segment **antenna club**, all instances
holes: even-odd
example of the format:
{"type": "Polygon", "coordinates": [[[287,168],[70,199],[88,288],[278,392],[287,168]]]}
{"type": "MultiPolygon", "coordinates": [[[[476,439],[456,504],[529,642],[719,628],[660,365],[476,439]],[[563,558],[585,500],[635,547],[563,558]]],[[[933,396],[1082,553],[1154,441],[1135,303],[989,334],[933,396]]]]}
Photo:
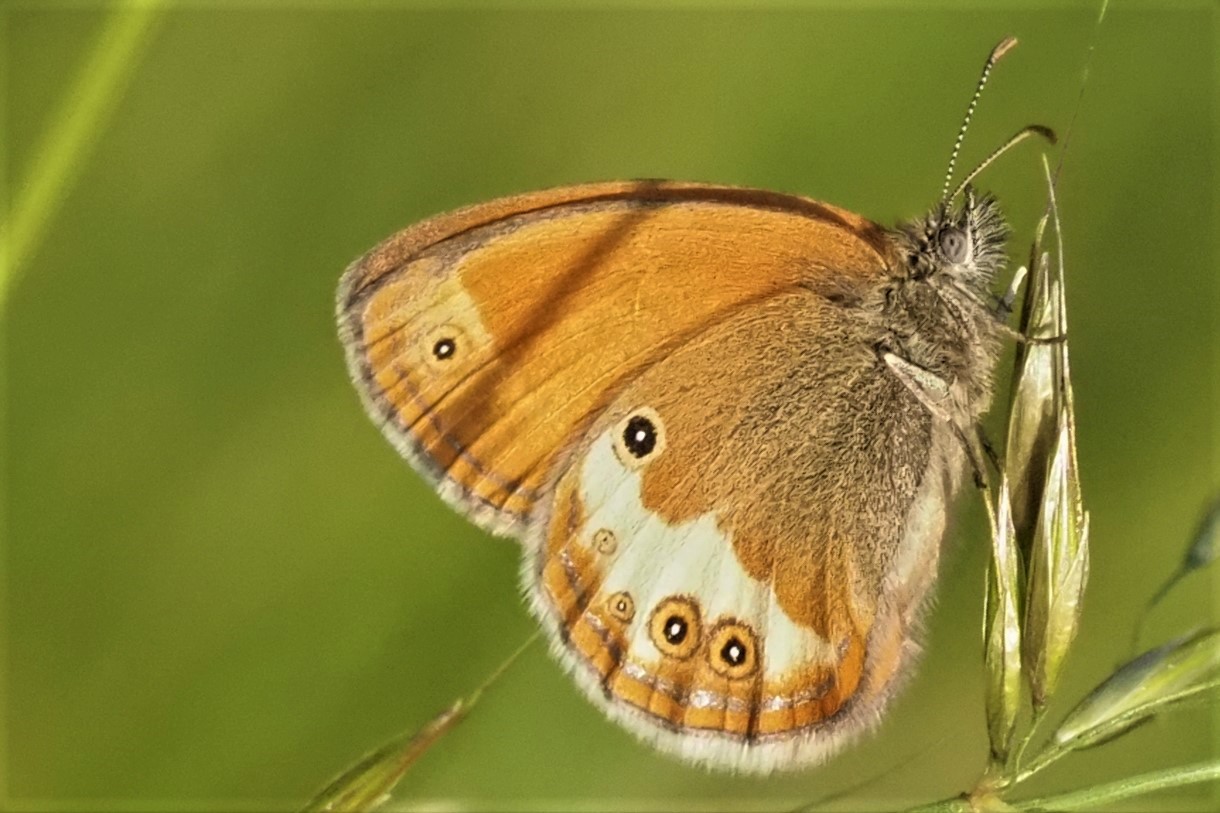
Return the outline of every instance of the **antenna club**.
{"type": "Polygon", "coordinates": [[[1000,59],[1019,43],[1018,39],[1013,36],[1007,36],[1001,42],[996,45],[991,54],[989,62],[994,63],[1000,59]]]}
{"type": "Polygon", "coordinates": [[[1047,140],[1052,145],[1058,144],[1058,137],[1054,130],[1049,127],[1041,125],[1029,125],[1028,129],[1047,140]]]}

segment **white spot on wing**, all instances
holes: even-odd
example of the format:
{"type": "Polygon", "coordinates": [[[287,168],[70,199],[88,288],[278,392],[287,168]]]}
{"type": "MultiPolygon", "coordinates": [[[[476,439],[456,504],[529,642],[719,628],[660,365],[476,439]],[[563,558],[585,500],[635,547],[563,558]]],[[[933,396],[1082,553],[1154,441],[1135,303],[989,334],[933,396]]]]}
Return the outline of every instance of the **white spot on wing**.
{"type": "Polygon", "coordinates": [[[636,616],[630,628],[632,656],[646,663],[658,661],[662,657],[650,639],[647,620],[661,599],[674,595],[693,596],[700,606],[704,635],[719,621],[733,619],[751,626],[762,641],[764,671],[771,680],[814,659],[833,662],[833,649],[813,631],[795,624],[776,604],[771,586],[753,578],[740,566],[728,536],[719,527],[713,512],[674,526],[647,510],[641,502],[642,475],[625,467],[615,455],[613,434],[609,432],[594,440],[580,470],[579,492],[588,512],[586,528],[613,530],[619,542],[616,552],[602,557],[606,569],[601,591],[608,594],[627,590],[636,601],[636,616]]]}

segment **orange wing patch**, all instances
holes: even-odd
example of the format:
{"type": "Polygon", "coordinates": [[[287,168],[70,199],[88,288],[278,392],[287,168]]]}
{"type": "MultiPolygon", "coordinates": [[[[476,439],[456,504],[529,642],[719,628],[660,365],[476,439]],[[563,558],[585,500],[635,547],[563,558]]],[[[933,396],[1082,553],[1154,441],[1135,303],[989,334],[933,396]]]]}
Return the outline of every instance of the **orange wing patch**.
{"type": "Polygon", "coordinates": [[[887,245],[883,230],[858,216],[803,198],[719,187],[643,182],[573,187],[500,200],[423,222],[390,239],[349,268],[341,286],[337,310],[350,368],[367,407],[399,451],[436,484],[445,497],[485,527],[497,532],[520,533],[542,497],[558,457],[605,407],[626,382],[728,314],[783,292],[829,277],[872,278],[884,270],[887,245]]]}

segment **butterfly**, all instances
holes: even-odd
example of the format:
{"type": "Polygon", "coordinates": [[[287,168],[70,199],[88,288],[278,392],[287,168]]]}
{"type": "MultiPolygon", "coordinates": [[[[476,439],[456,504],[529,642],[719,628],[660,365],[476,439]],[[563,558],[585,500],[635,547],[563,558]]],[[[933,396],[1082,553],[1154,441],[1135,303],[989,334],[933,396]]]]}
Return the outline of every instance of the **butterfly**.
{"type": "MultiPolygon", "coordinates": [[[[967,183],[996,156],[1029,134],[1050,134],[1036,125],[1019,132],[949,194],[950,165],[943,200],[925,217],[892,230],[824,202],[781,193],[697,183],[634,181],[571,186],[494,200],[425,220],[394,235],[349,266],[337,291],[337,320],[351,377],[369,414],[401,455],[455,508],[486,531],[521,540],[523,590],[555,653],[591,700],[619,723],[659,749],[713,767],[760,773],[819,762],[877,721],[914,666],[922,608],[934,583],[948,504],[977,455],[969,434],[989,405],[1005,315],[989,301],[991,285],[1004,265],[1007,228],[995,197],[977,196],[967,183]]],[[[990,54],[969,108],[972,113],[992,65],[1016,42],[1009,37],[990,54]]]]}

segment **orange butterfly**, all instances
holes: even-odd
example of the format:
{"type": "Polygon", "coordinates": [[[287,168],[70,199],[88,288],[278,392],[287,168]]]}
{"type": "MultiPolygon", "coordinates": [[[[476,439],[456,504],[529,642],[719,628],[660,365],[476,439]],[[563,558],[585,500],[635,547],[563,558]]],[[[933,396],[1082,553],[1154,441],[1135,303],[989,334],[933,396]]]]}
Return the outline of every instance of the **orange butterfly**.
{"type": "MultiPolygon", "coordinates": [[[[421,222],[386,240],[347,269],[338,292],[338,321],[351,375],[368,411],[398,451],[454,506],[484,529],[522,540],[524,590],[557,655],[592,700],[635,733],[664,750],[707,764],[759,772],[817,762],[874,722],[912,667],[921,607],[935,579],[947,505],[974,450],[962,443],[988,405],[1003,322],[988,289],[1004,263],[1005,226],[994,198],[977,199],[965,184],[1003,150],[1042,128],[1030,126],[995,153],[923,219],[892,231],[837,207],[796,196],[712,185],[642,180],[567,187],[491,201],[421,222]]],[[[992,51],[970,106],[971,112],[993,63],[1016,42],[1009,38],[992,51]]]]}

